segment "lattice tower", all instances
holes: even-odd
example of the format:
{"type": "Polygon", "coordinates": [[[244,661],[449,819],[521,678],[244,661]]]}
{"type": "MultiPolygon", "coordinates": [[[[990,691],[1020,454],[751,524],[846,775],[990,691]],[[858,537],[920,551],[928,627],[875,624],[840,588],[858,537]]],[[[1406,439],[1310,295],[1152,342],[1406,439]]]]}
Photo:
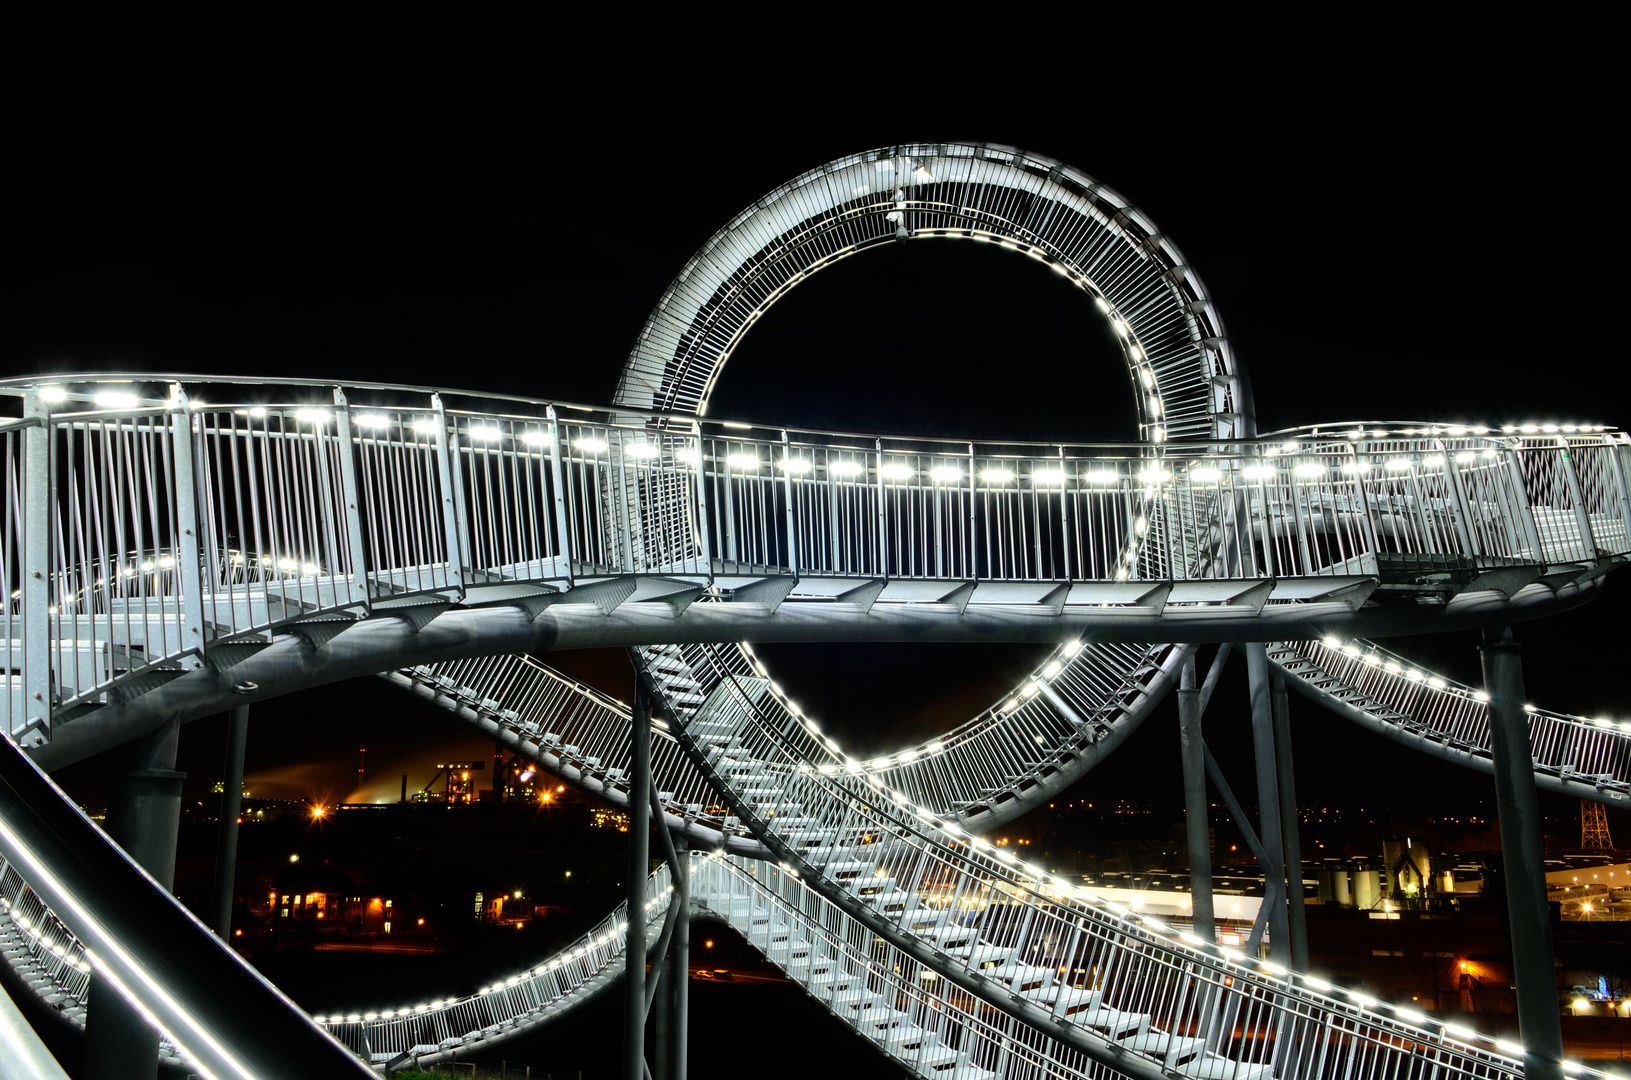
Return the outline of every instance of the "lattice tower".
{"type": "Polygon", "coordinates": [[[1604,805],[1595,801],[1582,799],[1581,804],[1581,848],[1586,851],[1613,850],[1614,846],[1609,829],[1604,805]]]}

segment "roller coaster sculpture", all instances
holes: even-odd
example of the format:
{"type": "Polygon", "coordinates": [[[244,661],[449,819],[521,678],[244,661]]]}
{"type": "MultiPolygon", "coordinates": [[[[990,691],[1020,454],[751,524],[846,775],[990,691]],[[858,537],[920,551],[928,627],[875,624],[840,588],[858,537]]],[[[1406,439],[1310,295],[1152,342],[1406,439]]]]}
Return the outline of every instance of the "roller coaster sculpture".
{"type": "MultiPolygon", "coordinates": [[[[1631,548],[1631,439],[1602,427],[1358,422],[1258,435],[1247,381],[1204,286],[1168,237],[1112,190],[1063,163],[997,145],[897,146],[835,161],[779,187],[734,218],[684,267],[642,330],[610,408],[414,387],[198,376],[67,376],[6,382],[22,413],[0,425],[6,484],[0,528],[9,689],[0,806],[0,949],[20,982],[81,1023],[98,976],[165,1037],[162,1052],[211,1077],[349,1075],[487,1046],[560,1015],[623,976],[651,1002],[629,948],[668,950],[694,913],[725,920],[816,999],[915,1076],[956,1080],[1034,1077],[1503,1077],[1524,1075],[1526,1050],[1291,970],[1282,856],[1247,951],[1099,898],[981,836],[1070,787],[1180,686],[1196,723],[1210,689],[1194,677],[1199,645],[1239,646],[1265,695],[1268,673],[1349,719],[1444,760],[1506,776],[1512,718],[1527,726],[1534,786],[1623,806],[1631,780],[1631,726],[1520,707],[1505,689],[1463,686],[1365,639],[1524,622],[1589,601],[1631,548]],[[597,798],[659,823],[665,865],[578,943],[471,994],[309,1018],[238,959],[61,796],[42,771],[254,700],[365,674],[380,677],[597,798]],[[1045,263],[1094,297],[1122,344],[1142,441],[1132,445],[937,440],[762,427],[707,418],[707,401],[734,346],[771,305],[806,276],[868,247],[929,236],[992,242],[1045,263]],[[751,647],[754,641],[1035,641],[1056,647],[1013,691],[944,735],[869,761],[852,757],[783,692],[751,647]],[[641,675],[634,708],[571,681],[535,658],[553,648],[626,646],[641,675]]],[[[1528,1075],[1561,1075],[1560,1046],[1525,1029],[1528,1075]]]]}

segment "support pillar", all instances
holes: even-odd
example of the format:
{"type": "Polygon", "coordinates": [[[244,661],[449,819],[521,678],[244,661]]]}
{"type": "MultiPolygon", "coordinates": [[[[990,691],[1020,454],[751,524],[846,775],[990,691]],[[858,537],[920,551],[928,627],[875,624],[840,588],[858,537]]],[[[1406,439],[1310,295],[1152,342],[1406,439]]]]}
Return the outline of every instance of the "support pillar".
{"type": "Polygon", "coordinates": [[[1261,642],[1244,645],[1248,668],[1261,840],[1267,861],[1265,865],[1265,904],[1270,906],[1267,927],[1271,938],[1270,958],[1276,963],[1289,967],[1291,960],[1289,925],[1284,904],[1285,862],[1274,740],[1270,678],[1265,646],[1261,642]]]}
{"type": "Polygon", "coordinates": [[[1201,721],[1201,690],[1197,687],[1195,661],[1192,653],[1183,663],[1178,694],[1181,758],[1183,771],[1193,934],[1210,945],[1216,938],[1211,866],[1209,815],[1201,721]]]}
{"type": "MultiPolygon", "coordinates": [[[[110,776],[109,803],[104,828],[111,838],[166,891],[173,887],[183,774],[174,770],[180,723],[173,721],[126,745],[121,769],[110,776]]],[[[153,1080],[157,1075],[160,1034],[106,981],[93,973],[88,994],[83,1062],[80,1074],[82,1080],[153,1080]]]]}
{"type": "Polygon", "coordinates": [[[1283,676],[1277,670],[1271,678],[1271,698],[1287,885],[1288,891],[1290,940],[1292,967],[1301,972],[1309,971],[1309,960],[1300,839],[1300,822],[1294,776],[1294,763],[1289,725],[1288,695],[1283,676]]]}
{"type": "Polygon", "coordinates": [[[688,846],[683,834],[675,834],[674,841],[677,852],[674,903],[680,905],[680,913],[669,952],[672,1007],[669,1059],[670,1080],[687,1080],[688,1070],[689,912],[689,861],[688,846]]]}
{"type": "Polygon", "coordinates": [[[1524,1046],[1525,1076],[1533,1080],[1561,1080],[1563,1052],[1544,870],[1542,832],[1524,698],[1520,654],[1509,627],[1487,627],[1480,650],[1488,707],[1497,806],[1501,838],[1521,1040],[1524,1046]]]}
{"type": "Polygon", "coordinates": [[[217,852],[211,907],[212,925],[221,939],[231,941],[231,916],[235,877],[235,862],[238,839],[249,707],[244,705],[233,708],[228,714],[227,742],[219,816],[217,852]]]}
{"type": "Polygon", "coordinates": [[[643,674],[637,681],[631,726],[631,766],[629,782],[629,827],[624,1050],[622,1071],[624,1080],[645,1080],[644,1048],[646,963],[646,881],[649,870],[649,836],[651,820],[649,801],[644,795],[651,790],[650,699],[643,674]]]}
{"type": "MultiPolygon", "coordinates": [[[[653,1045],[652,1080],[670,1080],[672,981],[668,954],[657,956],[653,962],[650,977],[655,983],[651,1014],[653,1045]]],[[[671,942],[669,952],[673,950],[671,942]]]]}

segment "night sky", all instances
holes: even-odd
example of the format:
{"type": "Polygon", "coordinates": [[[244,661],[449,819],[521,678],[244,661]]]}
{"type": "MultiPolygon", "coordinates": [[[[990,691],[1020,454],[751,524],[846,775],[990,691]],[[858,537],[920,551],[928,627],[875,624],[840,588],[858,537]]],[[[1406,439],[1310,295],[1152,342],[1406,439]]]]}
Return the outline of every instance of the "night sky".
{"type": "MultiPolygon", "coordinates": [[[[1616,152],[1624,127],[1604,26],[1432,23],[1366,8],[1306,23],[1165,5],[1145,17],[1104,9],[1063,19],[1037,8],[950,10],[851,7],[793,22],[684,15],[636,24],[630,8],[598,26],[542,14],[452,23],[412,7],[328,9],[241,5],[226,13],[10,28],[6,39],[5,161],[10,193],[0,208],[0,370],[9,375],[92,369],[282,375],[424,383],[605,404],[643,318],[688,256],[735,212],[781,181],[842,154],[901,141],[975,138],[1024,147],[1074,163],[1145,208],[1203,277],[1252,376],[1261,429],[1343,419],[1631,423],[1622,385],[1625,212],[1616,152]]],[[[1132,413],[1121,363],[1092,304],[1044,267],[982,245],[930,240],[880,249],[821,273],[782,302],[746,339],[721,381],[713,415],[905,433],[1071,439],[1129,437],[1132,413]]],[[[991,700],[1036,654],[1012,647],[832,647],[767,649],[792,693],[861,752],[901,745],[953,724],[991,700]]],[[[488,753],[422,709],[365,681],[256,706],[249,763],[256,792],[347,798],[361,745],[385,795],[405,770],[422,783],[434,758],[488,753]]],[[[1300,788],[1312,798],[1488,798],[1486,779],[1412,756],[1293,699],[1300,788]]],[[[1586,715],[1626,716],[1623,582],[1587,609],[1521,628],[1531,700],[1586,715]]],[[[1179,799],[1174,711],[1170,704],[1083,786],[1098,798],[1179,799]]],[[[1236,667],[1208,718],[1214,750],[1246,788],[1244,676],[1236,667]]],[[[1476,680],[1473,636],[1398,642],[1408,654],[1476,680]]],[[[220,723],[190,726],[181,763],[201,789],[219,773],[220,723]]],[[[614,654],[559,654],[552,661],[623,694],[628,664],[614,654]]],[[[66,770],[69,788],[94,801],[105,761],[66,770]]]]}

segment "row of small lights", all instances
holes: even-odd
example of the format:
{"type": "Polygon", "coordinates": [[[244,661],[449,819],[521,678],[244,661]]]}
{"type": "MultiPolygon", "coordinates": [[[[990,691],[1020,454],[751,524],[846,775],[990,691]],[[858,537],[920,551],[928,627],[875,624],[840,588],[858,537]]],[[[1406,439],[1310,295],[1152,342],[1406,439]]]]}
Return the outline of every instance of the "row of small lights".
{"type": "MultiPolygon", "coordinates": [[[[1610,430],[1606,425],[1548,424],[1504,425],[1505,433],[1598,433],[1610,430]]],[[[1410,469],[1410,459],[1396,456],[1385,459],[1380,466],[1363,457],[1341,464],[1342,472],[1355,473],[1379,467],[1400,472],[1410,469]]],[[[92,398],[100,408],[134,408],[139,402],[135,394],[123,391],[101,391],[92,398]]],[[[401,422],[380,413],[361,413],[352,421],[363,430],[381,430],[401,422]]],[[[504,431],[495,425],[472,425],[466,429],[466,436],[478,442],[496,442],[504,437],[504,431]]],[[[726,456],[730,467],[744,471],[762,469],[765,463],[756,455],[738,453],[726,456]]],[[[326,409],[300,408],[293,413],[296,421],[320,425],[332,420],[332,413],[326,409]]],[[[775,463],[778,469],[795,475],[814,471],[814,462],[805,458],[785,458],[775,463]]],[[[851,477],[865,474],[866,465],[853,461],[833,461],[828,468],[834,476],[851,477]]],[[[636,441],[625,446],[623,451],[633,458],[656,458],[662,453],[660,446],[636,441]]],[[[941,482],[960,482],[965,474],[958,466],[942,465],[929,469],[931,479],[941,482]]],[[[1190,480],[1205,483],[1218,482],[1226,474],[1220,469],[1198,465],[1188,470],[1190,480]]],[[[915,473],[911,466],[901,463],[884,463],[878,471],[882,479],[908,479],[915,473]]],[[[1060,468],[1033,469],[1031,481],[1046,484],[1064,483],[1068,475],[1060,468]]],[[[986,483],[1009,483],[1017,477],[1011,469],[990,467],[977,474],[986,483]]],[[[583,453],[598,454],[610,449],[607,440],[585,436],[572,444],[583,453]]],[[[1123,477],[1118,471],[1101,469],[1087,472],[1080,478],[1089,483],[1116,483],[1123,477]]],[[[1167,470],[1156,467],[1140,471],[1135,477],[1146,484],[1166,482],[1173,477],[1167,470]]],[[[444,425],[437,420],[423,416],[410,422],[413,432],[431,435],[444,425]]],[[[1317,461],[1303,461],[1293,469],[1297,476],[1322,476],[1329,468],[1317,461]]],[[[1274,465],[1256,464],[1240,470],[1246,479],[1264,479],[1276,474],[1274,465]]],[[[531,428],[519,436],[527,445],[542,446],[549,440],[546,431],[531,428]]],[[[67,398],[62,387],[44,387],[40,392],[42,400],[59,403],[67,398]]],[[[1296,452],[1300,445],[1294,441],[1265,448],[1266,456],[1296,452]]],[[[1448,435],[1488,434],[1489,427],[1450,427],[1445,430],[1448,435]]],[[[696,448],[683,448],[675,453],[677,459],[694,463],[701,458],[696,448]]],[[[265,406],[234,410],[238,414],[260,419],[268,414],[265,406]]],[[[1479,454],[1463,450],[1454,457],[1459,464],[1473,464],[1479,454]]],[[[1422,459],[1423,467],[1441,467],[1446,463],[1443,454],[1422,459]]],[[[1435,433],[1426,429],[1408,428],[1396,433],[1409,435],[1435,433]]],[[[1147,387],[1153,385],[1153,374],[1146,367],[1140,370],[1147,387]]],[[[1152,411],[1159,416],[1160,398],[1150,398],[1152,411]]],[[[1497,458],[1497,451],[1488,448],[1481,455],[1489,459],[1497,458]]],[[[1362,429],[1347,436],[1351,441],[1365,437],[1362,429]]],[[[1156,427],[1154,441],[1164,441],[1164,433],[1156,427]]],[[[1380,430],[1369,433],[1376,438],[1390,433],[1380,430]]]]}
{"type": "Polygon", "coordinates": [[[77,958],[69,954],[70,950],[57,943],[48,940],[40,928],[36,928],[26,916],[14,909],[9,901],[0,898],[0,910],[9,915],[13,924],[17,926],[36,942],[40,948],[52,954],[71,968],[84,973],[89,973],[92,969],[88,959],[77,958]]]}
{"type": "MultiPolygon", "coordinates": [[[[1491,434],[1497,429],[1481,425],[1450,425],[1443,427],[1405,428],[1394,431],[1357,429],[1346,436],[1351,440],[1386,437],[1390,435],[1417,435],[1444,434],[1455,436],[1491,434]]],[[[1505,434],[1581,434],[1604,433],[1613,429],[1603,424],[1541,423],[1503,424],[1498,430],[1505,434]]],[[[109,389],[92,394],[93,403],[104,409],[126,409],[138,407],[141,399],[133,391],[109,389]]],[[[1154,370],[1143,364],[1143,354],[1138,345],[1129,343],[1127,349],[1137,368],[1144,389],[1155,390],[1154,370]]],[[[68,399],[68,390],[60,385],[46,385],[38,389],[40,401],[59,405],[68,399]]],[[[358,424],[375,430],[397,422],[382,414],[363,414],[355,419],[358,424]]],[[[322,422],[332,415],[324,409],[302,408],[296,411],[296,418],[308,422],[322,422]]],[[[1125,321],[1112,314],[1112,324],[1119,336],[1131,339],[1131,332],[1125,321]]],[[[1149,411],[1155,416],[1163,415],[1164,406],[1160,398],[1152,393],[1148,400],[1149,411]]],[[[234,410],[240,415],[263,417],[268,412],[265,406],[234,410]]],[[[435,431],[436,421],[420,419],[412,424],[416,431],[435,431]]],[[[1111,309],[1101,296],[1094,300],[1102,312],[1109,314],[1111,309]]],[[[496,427],[477,437],[497,439],[501,433],[496,427]]],[[[1154,441],[1165,441],[1162,429],[1154,428],[1154,441]]],[[[196,409],[203,407],[203,402],[192,401],[190,407],[196,409]]]]}
{"type": "MultiPolygon", "coordinates": [[[[863,762],[844,756],[840,748],[781,691],[746,643],[741,648],[752,660],[755,671],[766,680],[776,699],[831,751],[844,759],[843,772],[852,775],[867,773],[866,781],[922,820],[973,849],[1010,864],[1014,870],[1052,888],[1056,894],[1089,901],[1121,919],[1138,922],[1156,936],[1174,936],[1190,946],[1201,947],[1207,944],[1189,932],[1175,931],[1160,920],[1096,896],[1044,871],[1040,866],[1022,861],[1010,850],[996,846],[911,801],[905,794],[887,786],[875,773],[896,763],[907,764],[922,754],[937,753],[945,748],[941,742],[930,743],[920,751],[905,751],[892,757],[863,762]]],[[[1305,987],[1332,998],[1338,988],[1316,976],[1290,971],[1264,959],[1254,960],[1259,969],[1272,976],[1298,979],[1305,987]]],[[[1466,1042],[1481,1040],[1512,1056],[1522,1057],[1522,1047],[1457,1025],[1444,1024],[1443,1033],[1466,1042]]],[[[1064,667],[1057,660],[1051,661],[1002,710],[1004,715],[1016,709],[1021,698],[1030,698],[1040,691],[1041,681],[1057,677],[1064,667]]],[[[1399,1020],[1427,1029],[1429,1017],[1409,1006],[1387,1004],[1399,1020]]],[[[1380,1001],[1351,989],[1341,988],[1357,1008],[1375,1012],[1380,1001]]],[[[1244,967],[1248,959],[1243,951],[1216,945],[1216,949],[1229,961],[1244,967]]],[[[1072,641],[1064,649],[1068,657],[1080,652],[1080,643],[1072,641]]],[[[839,766],[823,765],[817,771],[829,775],[839,772],[839,766]]],[[[1423,681],[1444,685],[1444,680],[1422,675],[1423,681]]],[[[796,874],[794,868],[782,863],[783,869],[796,874]]]]}
{"type": "MultiPolygon", "coordinates": [[[[1147,401],[1149,416],[1160,418],[1164,413],[1164,404],[1157,389],[1155,371],[1147,364],[1147,357],[1128,323],[1090,281],[1068,266],[1044,257],[1045,262],[1055,271],[1091,293],[1098,310],[1107,317],[1121,342],[1124,352],[1133,363],[1142,386],[1150,392],[1147,401]]],[[[1011,250],[1022,250],[1020,242],[1006,238],[995,239],[968,229],[962,233],[970,239],[996,243],[1011,250]]],[[[918,183],[934,183],[936,178],[921,163],[910,173],[918,183]]],[[[895,211],[887,216],[889,220],[899,222],[905,194],[903,189],[895,191],[895,211]]],[[[1150,428],[1152,441],[1163,442],[1166,437],[1165,429],[1157,425],[1150,428]]],[[[881,171],[894,168],[893,162],[878,161],[875,166],[881,171]]],[[[873,188],[868,184],[854,189],[856,194],[871,193],[873,188]]],[[[1026,253],[1041,255],[1040,250],[1028,244],[1022,247],[1026,253]]],[[[905,160],[909,169],[913,160],[907,156],[905,160]]]]}
{"type": "MultiPolygon", "coordinates": [[[[1488,703],[1490,699],[1486,691],[1449,683],[1445,679],[1402,664],[1399,660],[1385,653],[1328,636],[1321,642],[1329,649],[1340,652],[1345,656],[1412,682],[1423,684],[1434,690],[1450,695],[1470,698],[1480,703],[1488,703]]],[[[1616,723],[1607,719],[1597,718],[1589,721],[1592,725],[1601,728],[1631,732],[1631,722],[1616,723]]],[[[1525,711],[1533,713],[1539,711],[1532,705],[1524,704],[1525,711]]],[[[1586,718],[1567,718],[1586,722],[1586,718]]]]}
{"type": "MultiPolygon", "coordinates": [[[[452,1006],[514,986],[528,979],[538,977],[581,957],[602,946],[614,943],[626,934],[627,924],[614,919],[612,927],[603,935],[585,938],[585,943],[572,951],[557,954],[544,964],[484,987],[468,997],[442,999],[411,1007],[367,1013],[313,1017],[314,1022],[321,1025],[340,1023],[370,1022],[408,1017],[452,1006]]],[[[674,892],[673,886],[669,885],[644,905],[648,914],[674,892]]]]}

